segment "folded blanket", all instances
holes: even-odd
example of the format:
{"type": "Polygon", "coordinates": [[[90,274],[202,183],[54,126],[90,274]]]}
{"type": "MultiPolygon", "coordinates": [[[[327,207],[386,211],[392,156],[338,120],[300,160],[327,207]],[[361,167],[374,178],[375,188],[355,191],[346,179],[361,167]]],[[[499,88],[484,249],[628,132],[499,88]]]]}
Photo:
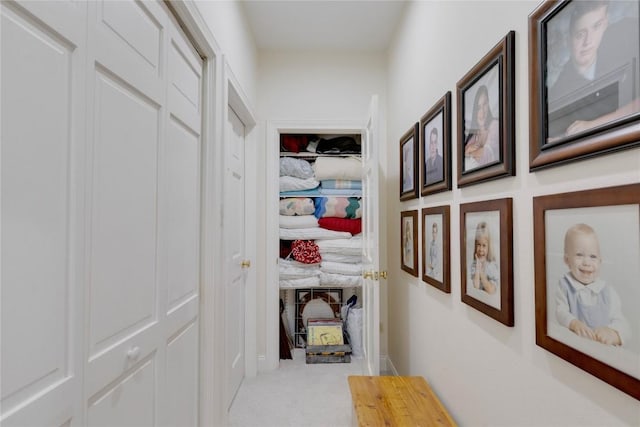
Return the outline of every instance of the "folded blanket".
{"type": "Polygon", "coordinates": [[[360,199],[355,197],[320,197],[315,199],[315,216],[318,218],[326,217],[349,218],[353,219],[362,217],[362,211],[360,199]]]}
{"type": "Polygon", "coordinates": [[[313,215],[315,211],[315,205],[313,199],[301,197],[295,198],[287,198],[281,199],[279,203],[279,207],[280,215],[313,215]]]}
{"type": "Polygon", "coordinates": [[[280,157],[280,176],[290,176],[298,178],[305,179],[310,178],[314,176],[314,172],[310,164],[307,160],[290,157],[280,157]]]}
{"type": "Polygon", "coordinates": [[[354,255],[346,255],[332,252],[328,252],[320,248],[321,257],[323,262],[326,261],[330,262],[347,263],[358,264],[362,262],[361,249],[358,254],[354,255]]]}
{"type": "Polygon", "coordinates": [[[280,192],[292,191],[312,189],[319,187],[319,181],[312,177],[312,178],[303,179],[290,176],[280,176],[280,192]]]}
{"type": "Polygon", "coordinates": [[[311,277],[320,275],[320,269],[317,265],[314,267],[309,268],[303,267],[292,267],[281,264],[279,266],[279,276],[280,280],[298,279],[303,278],[311,277]]]}
{"type": "MultiPolygon", "coordinates": [[[[309,228],[318,227],[318,219],[313,215],[290,216],[288,215],[280,215],[279,223],[281,228],[295,229],[298,228],[309,228]]],[[[346,230],[336,230],[332,228],[324,227],[332,230],[339,231],[348,231],[346,230]]]]}
{"type": "Polygon", "coordinates": [[[362,189],[362,181],[358,180],[351,180],[333,179],[328,180],[321,180],[321,187],[324,189],[362,189]]]}
{"type": "Polygon", "coordinates": [[[323,259],[320,269],[322,273],[336,274],[340,274],[352,276],[360,276],[362,273],[362,264],[360,263],[355,264],[349,263],[335,262],[327,261],[323,259]]]}
{"type": "Polygon", "coordinates": [[[362,276],[351,276],[339,274],[321,273],[320,278],[320,285],[323,286],[353,287],[357,287],[362,285],[362,276]]]}
{"type": "Polygon", "coordinates": [[[345,239],[351,237],[351,234],[346,232],[340,232],[317,227],[315,228],[300,228],[294,229],[280,228],[279,230],[280,239],[285,240],[312,240],[335,239],[345,239]]]}
{"type": "Polygon", "coordinates": [[[356,219],[352,219],[329,217],[319,218],[318,223],[320,227],[330,230],[339,231],[343,231],[351,233],[352,235],[359,234],[362,229],[362,221],[360,218],[356,219]]]}
{"type": "Polygon", "coordinates": [[[318,157],[315,162],[313,167],[316,179],[321,180],[339,179],[346,180],[362,180],[362,159],[355,157],[318,157]]]}
{"type": "Polygon", "coordinates": [[[331,196],[354,197],[362,197],[362,190],[358,189],[324,189],[320,187],[316,191],[322,196],[331,196]]]}
{"type": "Polygon", "coordinates": [[[331,253],[345,255],[362,255],[362,241],[361,237],[354,237],[350,239],[323,240],[317,242],[321,254],[327,253],[331,253]]]}
{"type": "Polygon", "coordinates": [[[286,267],[305,268],[311,269],[318,268],[320,267],[320,263],[318,263],[310,264],[297,261],[293,259],[288,259],[280,258],[279,261],[279,265],[286,266],[286,267]]]}
{"type": "Polygon", "coordinates": [[[318,276],[316,276],[298,279],[289,279],[279,280],[279,288],[305,288],[319,286],[320,284],[320,279],[318,276]]]}

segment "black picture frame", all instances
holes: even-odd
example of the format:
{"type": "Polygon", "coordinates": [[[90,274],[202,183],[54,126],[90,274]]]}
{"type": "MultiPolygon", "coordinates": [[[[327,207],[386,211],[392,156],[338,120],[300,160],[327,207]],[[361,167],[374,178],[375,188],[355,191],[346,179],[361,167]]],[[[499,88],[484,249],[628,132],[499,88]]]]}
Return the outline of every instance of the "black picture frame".
{"type": "Polygon", "coordinates": [[[533,197],[536,341],[537,345],[639,400],[640,396],[640,344],[636,338],[640,330],[640,314],[636,307],[640,294],[638,283],[640,271],[640,183],[619,186],[533,197]],[[601,325],[584,321],[593,334],[580,329],[580,324],[572,324],[574,319],[583,321],[574,304],[565,305],[574,290],[582,290],[584,285],[595,288],[609,306],[608,316],[600,319],[601,325]],[[594,335],[603,326],[614,330],[621,342],[608,341],[607,335],[594,335]],[[630,340],[626,340],[627,335],[636,335],[630,340]]]}
{"type": "Polygon", "coordinates": [[[449,91],[432,106],[423,116],[420,120],[420,149],[421,195],[425,196],[445,191],[451,190],[451,92],[449,91]]]}
{"type": "Polygon", "coordinates": [[[419,151],[418,137],[419,133],[419,124],[417,121],[409,130],[404,133],[400,139],[400,201],[410,200],[418,197],[418,177],[419,171],[417,168],[418,165],[419,151]]]}
{"type": "Polygon", "coordinates": [[[634,147],[640,145],[640,50],[638,2],[583,2],[546,0],[529,15],[528,30],[529,35],[530,149],[529,167],[531,171],[634,147]],[[592,28],[591,39],[595,41],[582,51],[579,45],[581,34],[587,34],[585,28],[592,28]],[[586,69],[586,78],[578,69],[586,69]],[[589,61],[594,61],[596,56],[598,60],[588,67],[589,61]]]}
{"type": "Polygon", "coordinates": [[[494,200],[460,204],[461,292],[461,300],[490,317],[508,326],[514,326],[513,277],[513,236],[512,201],[511,197],[494,200]]]}
{"type": "Polygon", "coordinates": [[[507,176],[514,176],[516,172],[515,163],[515,32],[511,31],[486,54],[457,84],[457,133],[458,137],[457,186],[462,187],[507,176]]]}

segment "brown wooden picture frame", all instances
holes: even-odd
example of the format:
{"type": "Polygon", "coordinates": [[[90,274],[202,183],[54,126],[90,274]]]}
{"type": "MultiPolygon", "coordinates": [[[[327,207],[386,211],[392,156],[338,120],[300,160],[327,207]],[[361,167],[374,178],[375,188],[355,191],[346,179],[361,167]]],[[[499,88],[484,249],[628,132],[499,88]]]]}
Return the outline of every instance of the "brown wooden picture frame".
{"type": "Polygon", "coordinates": [[[640,145],[640,77],[638,69],[640,50],[638,5],[633,2],[579,2],[546,0],[529,15],[528,29],[529,35],[529,73],[530,117],[529,166],[531,171],[562,164],[640,145]],[[582,25],[599,26],[605,32],[595,36],[599,47],[594,51],[598,58],[591,70],[594,79],[586,79],[574,68],[572,59],[571,41],[581,33],[582,25]]]}
{"type": "Polygon", "coordinates": [[[421,194],[423,196],[440,192],[451,190],[451,92],[449,91],[432,106],[423,116],[420,121],[420,160],[421,194]]]}
{"type": "Polygon", "coordinates": [[[516,172],[515,163],[515,32],[511,31],[483,57],[457,84],[457,137],[458,141],[457,172],[457,186],[462,187],[507,176],[514,176],[516,172]]]}
{"type": "MultiPolygon", "coordinates": [[[[640,315],[635,305],[640,299],[640,287],[638,283],[640,271],[640,183],[621,186],[533,197],[534,233],[536,344],[541,347],[640,401],[640,343],[636,343],[640,324],[640,315]],[[620,303],[618,313],[605,318],[621,340],[620,345],[608,345],[603,336],[587,335],[583,338],[571,329],[574,318],[580,320],[580,315],[563,302],[572,288],[581,289],[584,284],[598,286],[598,278],[616,293],[607,297],[613,307],[617,298],[620,303]],[[590,252],[577,245],[572,250],[572,242],[578,242],[577,238],[592,239],[598,253],[585,258],[590,252]],[[625,343],[625,330],[627,326],[635,329],[634,339],[625,343]],[[588,265],[597,259],[597,270],[588,265]],[[572,265],[581,266],[574,275],[572,265]],[[592,275],[580,277],[585,271],[592,275]]],[[[585,323],[592,331],[596,331],[596,324],[585,323]]],[[[597,288],[599,294],[605,295],[605,288],[597,288]]]]}
{"type": "Polygon", "coordinates": [[[494,200],[460,204],[461,300],[490,317],[508,326],[514,326],[513,281],[513,236],[512,201],[511,197],[494,200]]]}
{"type": "Polygon", "coordinates": [[[401,268],[405,271],[418,278],[418,210],[413,210],[411,211],[401,211],[401,219],[400,232],[401,230],[400,246],[401,268]]]}
{"type": "Polygon", "coordinates": [[[434,207],[423,208],[421,212],[422,218],[422,280],[440,290],[446,293],[451,293],[450,276],[450,207],[446,205],[434,207]]]}
{"type": "Polygon", "coordinates": [[[418,178],[419,170],[417,169],[419,156],[419,146],[418,142],[419,128],[419,124],[417,121],[400,139],[400,201],[410,200],[418,197],[418,178]]]}

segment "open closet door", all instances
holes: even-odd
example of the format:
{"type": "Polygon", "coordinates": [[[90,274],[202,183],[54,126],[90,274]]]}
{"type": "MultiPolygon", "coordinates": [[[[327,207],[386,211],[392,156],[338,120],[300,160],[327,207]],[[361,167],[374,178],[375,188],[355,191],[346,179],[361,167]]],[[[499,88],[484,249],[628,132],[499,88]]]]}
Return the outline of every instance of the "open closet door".
{"type": "Polygon", "coordinates": [[[369,115],[364,129],[362,149],[363,157],[363,199],[364,203],[363,222],[363,269],[364,273],[363,298],[364,309],[363,336],[363,345],[365,356],[367,375],[379,375],[379,355],[380,351],[379,332],[379,258],[378,250],[379,246],[378,238],[379,234],[378,177],[378,149],[379,145],[378,126],[378,96],[374,95],[371,101],[369,115]]]}

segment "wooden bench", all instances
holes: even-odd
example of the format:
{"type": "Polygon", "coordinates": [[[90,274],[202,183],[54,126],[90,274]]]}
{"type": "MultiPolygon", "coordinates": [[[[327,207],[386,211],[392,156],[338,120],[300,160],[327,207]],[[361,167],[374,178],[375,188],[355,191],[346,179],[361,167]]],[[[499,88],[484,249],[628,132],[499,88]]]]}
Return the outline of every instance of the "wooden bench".
{"type": "Polygon", "coordinates": [[[348,380],[353,401],[354,417],[354,424],[361,427],[368,426],[376,427],[381,426],[457,426],[423,377],[413,376],[349,376],[348,380]]]}

